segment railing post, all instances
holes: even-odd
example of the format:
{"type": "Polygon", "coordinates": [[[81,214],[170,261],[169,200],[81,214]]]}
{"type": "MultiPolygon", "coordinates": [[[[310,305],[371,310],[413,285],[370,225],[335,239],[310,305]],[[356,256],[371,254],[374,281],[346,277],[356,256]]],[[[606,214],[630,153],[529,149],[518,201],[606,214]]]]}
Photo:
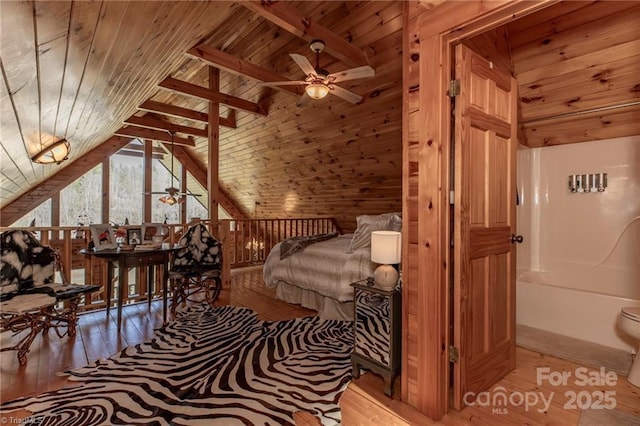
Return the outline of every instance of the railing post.
{"type": "Polygon", "coordinates": [[[230,220],[220,220],[218,223],[218,232],[219,238],[222,244],[222,255],[223,259],[222,270],[222,275],[221,279],[223,288],[229,288],[231,280],[231,273],[232,245],[230,229],[230,220]]]}
{"type": "Polygon", "coordinates": [[[70,229],[65,229],[63,232],[62,262],[63,271],[66,281],[67,282],[71,282],[72,262],[72,242],[71,238],[72,232],[70,229]]]}

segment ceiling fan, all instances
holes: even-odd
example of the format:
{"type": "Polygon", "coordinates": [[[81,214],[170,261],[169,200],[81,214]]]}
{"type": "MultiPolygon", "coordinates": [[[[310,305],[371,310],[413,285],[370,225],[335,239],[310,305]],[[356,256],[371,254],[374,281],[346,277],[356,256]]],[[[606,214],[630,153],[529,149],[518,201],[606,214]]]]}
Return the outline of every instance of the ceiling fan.
{"type": "Polygon", "coordinates": [[[201,196],[201,194],[188,193],[184,192],[180,192],[180,190],[174,186],[174,176],[173,172],[174,160],[174,140],[175,132],[169,132],[171,135],[171,166],[170,170],[171,180],[171,186],[165,188],[164,192],[148,192],[144,195],[155,194],[163,194],[163,196],[159,198],[159,201],[168,205],[172,205],[177,204],[184,203],[186,200],[185,196],[189,195],[192,196],[201,196]]]}
{"type": "Polygon", "coordinates": [[[326,46],[324,41],[320,40],[312,40],[310,44],[310,49],[316,54],[316,65],[314,67],[305,56],[297,54],[289,54],[306,75],[306,79],[299,81],[291,81],[269,82],[259,83],[262,85],[274,86],[291,85],[305,85],[305,93],[300,100],[298,105],[304,105],[310,98],[315,99],[321,99],[330,93],[339,97],[349,102],[356,104],[362,100],[362,96],[340,87],[334,84],[343,81],[371,77],[375,76],[375,70],[369,66],[362,66],[335,73],[331,73],[319,67],[319,56],[326,46]]]}

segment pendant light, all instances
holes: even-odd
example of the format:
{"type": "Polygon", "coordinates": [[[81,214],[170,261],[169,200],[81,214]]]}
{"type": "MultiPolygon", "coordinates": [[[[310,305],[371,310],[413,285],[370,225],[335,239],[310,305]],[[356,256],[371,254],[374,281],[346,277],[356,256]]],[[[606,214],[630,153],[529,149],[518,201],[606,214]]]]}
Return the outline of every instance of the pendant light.
{"type": "Polygon", "coordinates": [[[171,206],[172,205],[183,203],[185,202],[185,198],[177,195],[179,195],[179,191],[178,188],[174,187],[174,172],[173,174],[174,166],[174,140],[175,132],[171,132],[171,166],[170,171],[171,179],[171,183],[170,187],[164,189],[168,193],[158,199],[163,203],[171,206]]]}

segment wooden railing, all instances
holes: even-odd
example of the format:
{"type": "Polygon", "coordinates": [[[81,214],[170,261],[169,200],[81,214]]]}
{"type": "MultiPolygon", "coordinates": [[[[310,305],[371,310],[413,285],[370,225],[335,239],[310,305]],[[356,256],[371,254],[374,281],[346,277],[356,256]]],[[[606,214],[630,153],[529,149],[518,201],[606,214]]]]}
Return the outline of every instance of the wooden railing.
{"type": "Polygon", "coordinates": [[[340,231],[334,219],[330,218],[304,218],[300,219],[268,219],[246,220],[229,220],[230,250],[228,257],[231,267],[239,267],[263,263],[271,250],[277,243],[291,237],[313,235],[340,231]]]}
{"type": "MultiPolygon", "coordinates": [[[[225,220],[221,220],[216,224],[206,220],[202,221],[216,238],[222,242],[223,252],[223,287],[229,287],[231,269],[245,266],[262,264],[273,247],[279,242],[287,238],[333,232],[340,232],[333,218],[296,218],[291,219],[225,220]]],[[[92,256],[80,254],[80,250],[88,247],[91,238],[89,227],[31,227],[27,229],[32,231],[41,242],[60,251],[62,262],[62,270],[67,280],[78,283],[88,283],[102,285],[102,290],[86,297],[80,309],[84,310],[104,308],[108,300],[112,305],[115,301],[117,284],[113,286],[115,292],[107,297],[104,293],[107,276],[107,265],[105,261],[92,256]]],[[[153,297],[161,297],[159,285],[149,285],[145,268],[130,271],[126,304],[148,299],[148,292],[153,297]]],[[[166,243],[178,243],[181,237],[192,223],[162,225],[166,243]]],[[[122,228],[139,228],[140,226],[129,225],[122,228]]],[[[0,227],[0,232],[11,229],[0,227]]],[[[156,280],[161,278],[156,274],[156,280]]]]}

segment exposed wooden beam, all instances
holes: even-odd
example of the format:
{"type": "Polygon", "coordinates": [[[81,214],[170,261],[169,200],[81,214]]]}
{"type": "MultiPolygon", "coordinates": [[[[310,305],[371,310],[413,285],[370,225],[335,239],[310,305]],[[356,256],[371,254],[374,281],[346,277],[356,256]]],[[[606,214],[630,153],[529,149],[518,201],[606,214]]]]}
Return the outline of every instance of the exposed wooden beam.
{"type": "MultiPolygon", "coordinates": [[[[109,157],[128,145],[131,141],[131,137],[114,136],[109,139],[74,161],[38,185],[28,191],[15,200],[0,208],[0,226],[9,226],[25,214],[38,206],[52,196],[99,164],[103,163],[103,187],[102,196],[104,215],[101,220],[106,223],[108,219],[109,185],[109,157]]],[[[187,169],[202,186],[206,187],[207,176],[206,165],[200,163],[192,157],[185,147],[176,144],[174,148],[174,155],[187,169]]],[[[219,202],[227,212],[237,219],[245,219],[249,218],[246,212],[240,209],[229,195],[220,188],[219,202]]],[[[165,150],[170,151],[171,147],[169,143],[164,143],[165,150]]]]}
{"type": "Polygon", "coordinates": [[[144,142],[144,155],[143,162],[144,160],[143,179],[143,190],[145,195],[143,197],[143,222],[151,222],[152,214],[152,204],[151,200],[152,182],[153,177],[152,173],[153,147],[153,141],[149,140],[144,142]]]}
{"type": "MultiPolygon", "coordinates": [[[[118,152],[118,155],[128,156],[130,157],[139,158],[143,158],[144,154],[141,152],[137,151],[133,151],[126,148],[124,148],[118,152]]],[[[160,160],[164,158],[164,155],[155,153],[151,155],[153,159],[158,159],[160,160]]]]}
{"type": "MultiPolygon", "coordinates": [[[[126,126],[119,129],[115,132],[116,135],[125,136],[132,138],[149,139],[166,142],[172,142],[171,136],[168,132],[150,129],[134,126],[126,126]]],[[[195,141],[189,139],[176,136],[173,141],[175,145],[195,146],[195,141]]]]}
{"type": "MultiPolygon", "coordinates": [[[[207,184],[207,169],[206,165],[200,162],[185,148],[181,146],[175,146],[173,154],[176,159],[187,169],[200,185],[206,188],[207,184]]],[[[224,191],[222,187],[219,187],[219,203],[234,219],[248,219],[249,215],[239,207],[237,205],[229,195],[224,191]]],[[[167,149],[171,148],[169,144],[163,144],[167,149]]]]}
{"type": "MultiPolygon", "coordinates": [[[[32,210],[69,184],[77,179],[110,156],[118,151],[130,142],[130,138],[114,136],[59,170],[59,171],[0,209],[1,226],[7,226],[16,221],[26,213],[32,210]]],[[[104,193],[109,194],[107,189],[104,193]]]]}
{"type": "Polygon", "coordinates": [[[254,0],[250,1],[242,1],[238,3],[269,21],[289,32],[309,42],[315,39],[322,39],[326,44],[325,51],[344,63],[355,67],[369,64],[368,60],[365,53],[334,32],[300,13],[296,8],[283,1],[275,1],[254,0]]]}
{"type": "MultiPolygon", "coordinates": [[[[184,167],[180,167],[180,191],[187,194],[187,167],[182,166],[184,167]]],[[[179,203],[180,211],[180,217],[183,218],[183,222],[188,222],[187,213],[187,203],[179,203]]],[[[171,172],[173,173],[173,169],[171,172]]]]}
{"type": "Polygon", "coordinates": [[[140,110],[171,116],[175,118],[183,118],[204,123],[208,123],[208,114],[202,112],[196,111],[181,107],[150,100],[147,100],[137,108],[140,110]]]}
{"type": "Polygon", "coordinates": [[[233,96],[226,94],[211,92],[208,88],[196,85],[169,77],[159,83],[159,87],[185,95],[216,102],[226,105],[230,107],[246,111],[255,114],[266,116],[267,112],[263,111],[258,104],[233,96]]]}
{"type": "Polygon", "coordinates": [[[175,124],[171,123],[147,116],[137,117],[139,116],[132,116],[125,120],[123,124],[129,124],[135,126],[157,130],[164,130],[175,133],[182,133],[202,137],[207,137],[208,133],[207,128],[203,129],[175,124]]]}
{"type": "MultiPolygon", "coordinates": [[[[208,208],[209,212],[209,218],[216,224],[218,220],[219,188],[219,114],[220,105],[216,102],[210,101],[209,106],[208,141],[207,163],[208,165],[207,170],[208,174],[207,181],[207,187],[209,194],[209,204],[208,208]]],[[[220,87],[220,69],[208,66],[209,76],[209,90],[213,93],[219,93],[220,87]]]]}
{"type": "MultiPolygon", "coordinates": [[[[110,199],[111,199],[110,194],[110,178],[111,174],[110,165],[110,154],[109,156],[105,156],[101,159],[102,167],[102,183],[101,214],[101,223],[106,223],[109,221],[110,199]]],[[[61,189],[57,190],[60,191],[61,189]]]]}
{"type": "MultiPolygon", "coordinates": [[[[293,81],[288,78],[243,60],[235,56],[212,47],[205,44],[200,44],[187,51],[187,54],[207,64],[234,74],[243,75],[258,81],[262,82],[293,81]]],[[[282,89],[298,95],[303,95],[303,88],[299,86],[278,86],[282,89]]]]}
{"type": "MultiPolygon", "coordinates": [[[[130,143],[122,149],[120,153],[124,150],[133,151],[142,153],[145,149],[145,145],[139,145],[134,143],[130,143]]],[[[158,154],[162,155],[166,153],[165,150],[160,147],[156,146],[154,146],[152,151],[154,154],[158,154]]]]}
{"type": "Polygon", "coordinates": [[[60,226],[60,192],[56,192],[58,193],[53,194],[51,198],[51,226],[60,226]]]}
{"type": "MultiPolygon", "coordinates": [[[[172,105],[150,100],[148,100],[138,107],[139,110],[160,114],[182,119],[187,119],[204,123],[208,123],[208,114],[202,112],[196,111],[181,107],[172,105]]],[[[236,128],[235,113],[233,109],[229,109],[229,114],[234,113],[233,118],[229,117],[220,117],[220,125],[229,128],[236,128]]]]}
{"type": "MultiPolygon", "coordinates": [[[[230,107],[227,111],[227,117],[223,119],[233,123],[233,128],[236,128],[236,110],[231,108],[230,107]]],[[[220,124],[222,127],[222,118],[220,118],[220,124]]]]}

